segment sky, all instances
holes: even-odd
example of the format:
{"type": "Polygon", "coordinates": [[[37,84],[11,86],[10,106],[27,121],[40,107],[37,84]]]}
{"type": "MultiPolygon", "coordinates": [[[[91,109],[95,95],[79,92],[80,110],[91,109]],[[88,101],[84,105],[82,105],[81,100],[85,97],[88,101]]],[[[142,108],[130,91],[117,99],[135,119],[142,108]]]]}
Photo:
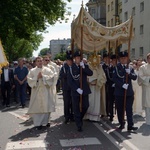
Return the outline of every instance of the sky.
{"type": "MultiPolygon", "coordinates": [[[[66,7],[70,7],[71,15],[69,19],[68,23],[65,23],[65,21],[62,21],[62,23],[57,22],[56,24],[47,28],[48,33],[44,33],[42,34],[44,38],[43,40],[38,48],[38,50],[33,52],[33,56],[37,57],[41,49],[45,48],[49,48],[50,40],[54,39],[58,39],[71,38],[71,28],[70,28],[72,20],[73,20],[75,14],[76,18],[80,10],[82,2],[82,0],[72,0],[72,2],[68,2],[66,7]]],[[[90,0],[83,0],[83,3],[85,7],[85,4],[90,0]]]]}

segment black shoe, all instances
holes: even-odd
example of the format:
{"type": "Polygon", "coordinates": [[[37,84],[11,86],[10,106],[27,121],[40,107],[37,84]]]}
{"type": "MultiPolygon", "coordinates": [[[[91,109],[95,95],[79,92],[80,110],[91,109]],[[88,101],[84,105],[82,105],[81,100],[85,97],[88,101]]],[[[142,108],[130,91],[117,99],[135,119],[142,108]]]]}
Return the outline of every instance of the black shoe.
{"type": "Polygon", "coordinates": [[[25,104],[22,104],[22,108],[25,108],[25,104]]]}
{"type": "Polygon", "coordinates": [[[82,130],[83,132],[82,127],[78,127],[78,132],[82,132],[82,130]]]}
{"type": "Polygon", "coordinates": [[[132,127],[128,127],[127,130],[129,131],[133,130],[134,131],[138,129],[138,127],[136,127],[130,126],[132,127]]]}
{"type": "Polygon", "coordinates": [[[46,126],[46,127],[50,127],[50,123],[49,122],[46,126]]]}
{"type": "Polygon", "coordinates": [[[10,107],[10,105],[6,105],[6,107],[10,107]]]}
{"type": "Polygon", "coordinates": [[[124,125],[121,125],[117,128],[121,130],[125,128],[124,125]]]}
{"type": "Polygon", "coordinates": [[[111,121],[112,123],[113,119],[111,116],[109,120],[110,121],[111,121]]]}
{"type": "Polygon", "coordinates": [[[37,129],[40,130],[42,129],[42,125],[40,126],[38,126],[37,129]]]}
{"type": "Polygon", "coordinates": [[[65,119],[64,123],[67,124],[69,121],[69,119],[65,119]]]}

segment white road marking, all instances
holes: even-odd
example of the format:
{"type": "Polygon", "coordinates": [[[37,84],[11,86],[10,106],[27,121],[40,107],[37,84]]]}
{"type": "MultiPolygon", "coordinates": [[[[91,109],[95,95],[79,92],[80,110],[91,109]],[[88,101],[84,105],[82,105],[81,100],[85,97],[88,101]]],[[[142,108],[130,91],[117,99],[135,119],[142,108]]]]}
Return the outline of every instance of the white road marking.
{"type": "Polygon", "coordinates": [[[111,127],[106,123],[102,120],[100,121],[109,129],[111,129],[107,132],[110,133],[112,132],[117,136],[123,141],[122,144],[125,148],[126,146],[128,150],[139,150],[139,148],[138,148],[128,140],[125,138],[115,130],[112,130],[112,127],[111,127]]]}
{"type": "Polygon", "coordinates": [[[13,142],[7,143],[6,148],[5,150],[21,150],[25,149],[38,148],[46,148],[47,147],[47,143],[45,141],[41,140],[38,140],[34,141],[23,141],[13,142]]]}
{"type": "Polygon", "coordinates": [[[26,121],[30,118],[29,117],[28,115],[20,115],[14,112],[9,112],[10,114],[16,117],[25,121],[26,121]]]}
{"type": "Polygon", "coordinates": [[[60,143],[62,147],[67,147],[76,146],[91,145],[99,145],[102,143],[96,138],[79,138],[77,139],[67,139],[63,140],[65,139],[60,140],[60,143]]]}
{"type": "Polygon", "coordinates": [[[115,146],[116,147],[120,150],[125,150],[127,149],[123,148],[123,146],[119,143],[110,135],[98,124],[97,123],[93,123],[105,136],[106,137],[112,142],[115,146]]]}

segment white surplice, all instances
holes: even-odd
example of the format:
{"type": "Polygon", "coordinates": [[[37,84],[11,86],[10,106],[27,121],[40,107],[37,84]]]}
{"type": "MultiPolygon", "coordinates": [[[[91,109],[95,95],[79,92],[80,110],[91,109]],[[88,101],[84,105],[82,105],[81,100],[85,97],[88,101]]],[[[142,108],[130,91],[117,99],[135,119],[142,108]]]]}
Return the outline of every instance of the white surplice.
{"type": "Polygon", "coordinates": [[[45,67],[40,68],[34,67],[36,68],[31,69],[28,74],[27,78],[29,86],[32,88],[31,96],[30,100],[29,107],[27,114],[29,114],[33,119],[34,125],[36,126],[38,126],[49,123],[50,113],[55,111],[55,103],[53,97],[54,97],[52,92],[52,87],[54,80],[54,76],[55,74],[49,68],[45,67]],[[38,79],[37,80],[37,76],[39,73],[40,71],[42,74],[42,78],[38,79]]]}
{"type": "MultiPolygon", "coordinates": [[[[133,81],[132,79],[132,84],[134,93],[134,97],[133,110],[134,115],[135,114],[142,115],[143,110],[142,109],[142,87],[140,86],[139,85],[137,80],[133,81]]],[[[136,75],[138,75],[138,70],[135,70],[136,75]]]]}
{"type": "Polygon", "coordinates": [[[100,107],[101,103],[101,89],[103,85],[106,81],[106,77],[104,72],[101,66],[96,66],[98,67],[94,68],[90,66],[91,70],[92,68],[93,74],[93,75],[88,77],[89,85],[90,85],[91,93],[89,96],[89,107],[86,114],[84,118],[87,119],[91,120],[92,121],[98,121],[100,120],[101,110],[100,111],[101,105],[100,107]]]}
{"type": "Polygon", "coordinates": [[[150,64],[146,63],[147,64],[142,65],[139,70],[138,79],[139,86],[140,84],[142,87],[142,104],[144,109],[145,107],[146,120],[146,124],[150,125],[150,64]]]}

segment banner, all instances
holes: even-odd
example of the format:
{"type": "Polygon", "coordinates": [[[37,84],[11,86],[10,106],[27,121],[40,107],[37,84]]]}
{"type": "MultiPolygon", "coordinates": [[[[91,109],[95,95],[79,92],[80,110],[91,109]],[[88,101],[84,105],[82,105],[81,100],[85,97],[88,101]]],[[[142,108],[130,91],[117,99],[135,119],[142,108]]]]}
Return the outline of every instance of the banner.
{"type": "Polygon", "coordinates": [[[92,17],[90,15],[82,6],[81,8],[78,17],[74,20],[73,21],[71,26],[72,38],[80,50],[81,46],[81,27],[83,27],[83,33],[82,38],[83,36],[83,43],[82,41],[83,47],[83,51],[93,52],[94,50],[97,51],[107,48],[109,41],[110,43],[110,47],[116,47],[116,40],[118,44],[119,45],[125,43],[129,40],[130,36],[133,37],[133,32],[134,31],[130,30],[132,22],[132,20],[131,18],[129,19],[125,22],[116,26],[112,27],[106,27],[100,24],[92,17]]]}

